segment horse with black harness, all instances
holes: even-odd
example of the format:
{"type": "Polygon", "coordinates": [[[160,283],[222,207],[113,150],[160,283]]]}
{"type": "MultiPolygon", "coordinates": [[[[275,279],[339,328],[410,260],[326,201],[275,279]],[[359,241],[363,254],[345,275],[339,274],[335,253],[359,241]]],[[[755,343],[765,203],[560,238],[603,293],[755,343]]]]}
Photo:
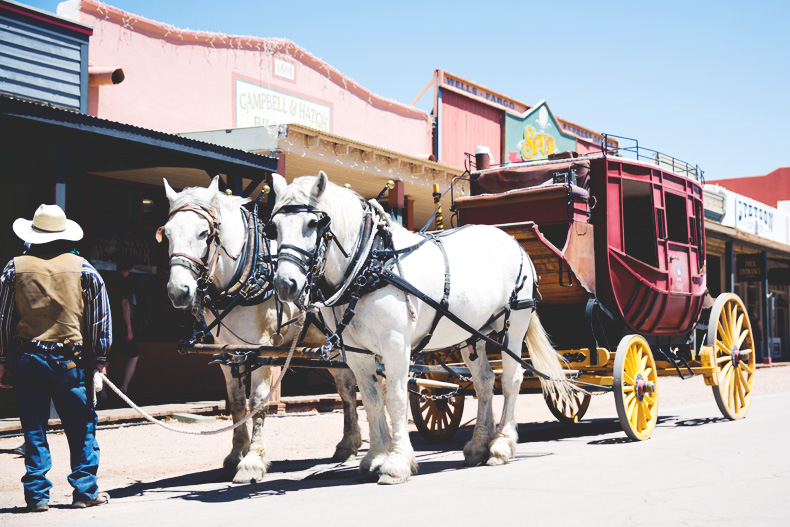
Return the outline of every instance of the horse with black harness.
{"type": "Polygon", "coordinates": [[[525,367],[541,378],[544,388],[570,400],[571,388],[566,382],[558,356],[553,351],[534,312],[536,288],[535,269],[519,244],[498,229],[478,225],[434,235],[418,235],[392,223],[375,200],[364,202],[357,194],[330,183],[322,171],[318,177],[300,178],[287,188],[282,179],[274,179],[279,199],[266,232],[278,241],[278,264],[273,283],[279,297],[317,313],[316,322],[328,338],[326,349],[338,346],[357,378],[371,425],[371,448],[360,467],[363,477],[377,478],[380,483],[404,482],[417,468],[405,428],[406,388],[410,361],[416,351],[441,349],[467,342],[462,351],[480,400],[478,419],[473,438],[465,447],[466,464],[504,464],[514,452],[516,438],[513,408],[525,367]],[[506,401],[502,421],[494,431],[491,405],[493,375],[487,360],[478,360],[487,345],[503,352],[503,391],[506,401]],[[386,404],[393,430],[386,424],[376,374],[376,360],[385,363],[387,381],[386,404]],[[520,358],[525,336],[533,364],[520,358]],[[488,272],[475,272],[476,265],[488,272]]]}
{"type": "MultiPolygon", "coordinates": [[[[242,345],[256,347],[299,337],[293,329],[284,326],[283,319],[292,317],[297,311],[294,305],[281,303],[274,295],[271,280],[275,260],[257,214],[257,200],[252,212],[243,206],[249,200],[220,193],[216,177],[208,188],[193,187],[177,193],[165,182],[165,190],[170,203],[170,212],[166,224],[157,231],[157,240],[169,239],[170,277],[168,283],[168,294],[175,308],[190,309],[199,322],[191,338],[179,344],[182,350],[192,350],[199,342],[215,342],[219,345],[242,345]]],[[[230,411],[236,423],[246,414],[247,398],[241,377],[248,378],[250,407],[255,408],[267,397],[272,379],[271,364],[259,368],[257,353],[244,356],[244,361],[225,361],[219,356],[226,382],[230,411]]],[[[225,460],[225,466],[235,472],[234,481],[245,482],[262,479],[268,466],[262,434],[265,411],[255,416],[251,439],[246,425],[234,429],[233,448],[225,460]]],[[[354,456],[361,445],[356,410],[355,380],[348,370],[332,370],[344,407],[344,437],[336,447],[334,459],[341,461],[354,456]]],[[[306,336],[307,343],[323,341],[321,335],[316,332],[306,336]]]]}

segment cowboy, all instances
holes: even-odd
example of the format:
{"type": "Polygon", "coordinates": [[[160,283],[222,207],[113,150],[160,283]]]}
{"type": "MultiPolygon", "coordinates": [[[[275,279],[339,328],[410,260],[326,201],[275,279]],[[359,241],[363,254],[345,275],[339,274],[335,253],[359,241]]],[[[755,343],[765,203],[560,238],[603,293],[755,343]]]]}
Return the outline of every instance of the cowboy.
{"type": "Polygon", "coordinates": [[[107,352],[112,340],[110,308],[103,281],[95,268],[77,254],[73,243],[83,238],[83,231],[77,223],[69,219],[58,205],[40,205],[31,221],[19,217],[12,227],[17,236],[31,245],[25,255],[12,259],[0,274],[0,388],[11,388],[4,378],[8,365],[13,372],[25,445],[26,473],[22,480],[28,512],[43,512],[48,510],[51,483],[46,477],[52,463],[46,436],[51,401],[60,417],[69,446],[72,471],[67,480],[74,487],[72,508],[83,508],[108,503],[109,495],[98,490],[97,473],[99,462],[99,448],[96,438],[97,415],[88,400],[87,388],[90,383],[84,367],[104,372],[107,352]],[[89,365],[88,360],[90,349],[94,358],[89,365]]]}

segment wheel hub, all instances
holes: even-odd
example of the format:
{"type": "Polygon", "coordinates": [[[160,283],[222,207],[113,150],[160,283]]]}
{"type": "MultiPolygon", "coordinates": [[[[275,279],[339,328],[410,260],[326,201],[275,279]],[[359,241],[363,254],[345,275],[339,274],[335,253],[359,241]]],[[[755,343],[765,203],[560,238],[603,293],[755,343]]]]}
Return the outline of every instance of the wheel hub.
{"type": "Polygon", "coordinates": [[[733,366],[737,367],[740,361],[741,357],[741,353],[739,349],[734,346],[732,347],[731,353],[733,366]]]}
{"type": "Polygon", "coordinates": [[[643,400],[646,393],[653,393],[655,390],[655,383],[650,381],[646,378],[643,377],[641,373],[636,375],[635,384],[635,390],[636,396],[639,401],[643,400]]]}

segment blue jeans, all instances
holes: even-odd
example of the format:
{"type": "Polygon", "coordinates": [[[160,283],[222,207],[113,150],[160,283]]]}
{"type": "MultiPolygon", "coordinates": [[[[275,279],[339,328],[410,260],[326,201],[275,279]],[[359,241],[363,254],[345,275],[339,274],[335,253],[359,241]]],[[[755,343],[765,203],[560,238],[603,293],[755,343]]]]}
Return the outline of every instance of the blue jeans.
{"type": "Polygon", "coordinates": [[[16,350],[12,365],[15,376],[21,423],[25,438],[25,457],[26,473],[22,480],[26,503],[30,505],[49,501],[49,494],[52,484],[46,477],[52,462],[46,435],[50,410],[50,401],[54,402],[55,409],[60,417],[70,449],[71,473],[67,479],[74,489],[73,501],[88,501],[96,498],[98,494],[97,474],[100,450],[96,438],[97,415],[87,399],[87,392],[84,372],[74,361],[68,348],[43,350],[28,342],[22,344],[23,350],[16,350]]]}

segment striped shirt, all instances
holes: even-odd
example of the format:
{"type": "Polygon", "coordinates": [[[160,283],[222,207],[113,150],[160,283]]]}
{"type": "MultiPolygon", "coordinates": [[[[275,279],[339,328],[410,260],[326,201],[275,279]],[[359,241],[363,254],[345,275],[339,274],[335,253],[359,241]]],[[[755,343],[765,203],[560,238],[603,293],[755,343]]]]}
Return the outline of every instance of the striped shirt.
{"type": "MultiPolygon", "coordinates": [[[[85,343],[91,345],[97,362],[102,363],[106,362],[108,352],[112,342],[112,322],[109,301],[103,279],[98,272],[87,260],[83,260],[81,276],[81,282],[85,299],[84,327],[87,334],[83,336],[85,343]]],[[[5,267],[0,277],[0,364],[8,363],[13,331],[19,321],[15,306],[15,267],[12,259],[5,267]]]]}

